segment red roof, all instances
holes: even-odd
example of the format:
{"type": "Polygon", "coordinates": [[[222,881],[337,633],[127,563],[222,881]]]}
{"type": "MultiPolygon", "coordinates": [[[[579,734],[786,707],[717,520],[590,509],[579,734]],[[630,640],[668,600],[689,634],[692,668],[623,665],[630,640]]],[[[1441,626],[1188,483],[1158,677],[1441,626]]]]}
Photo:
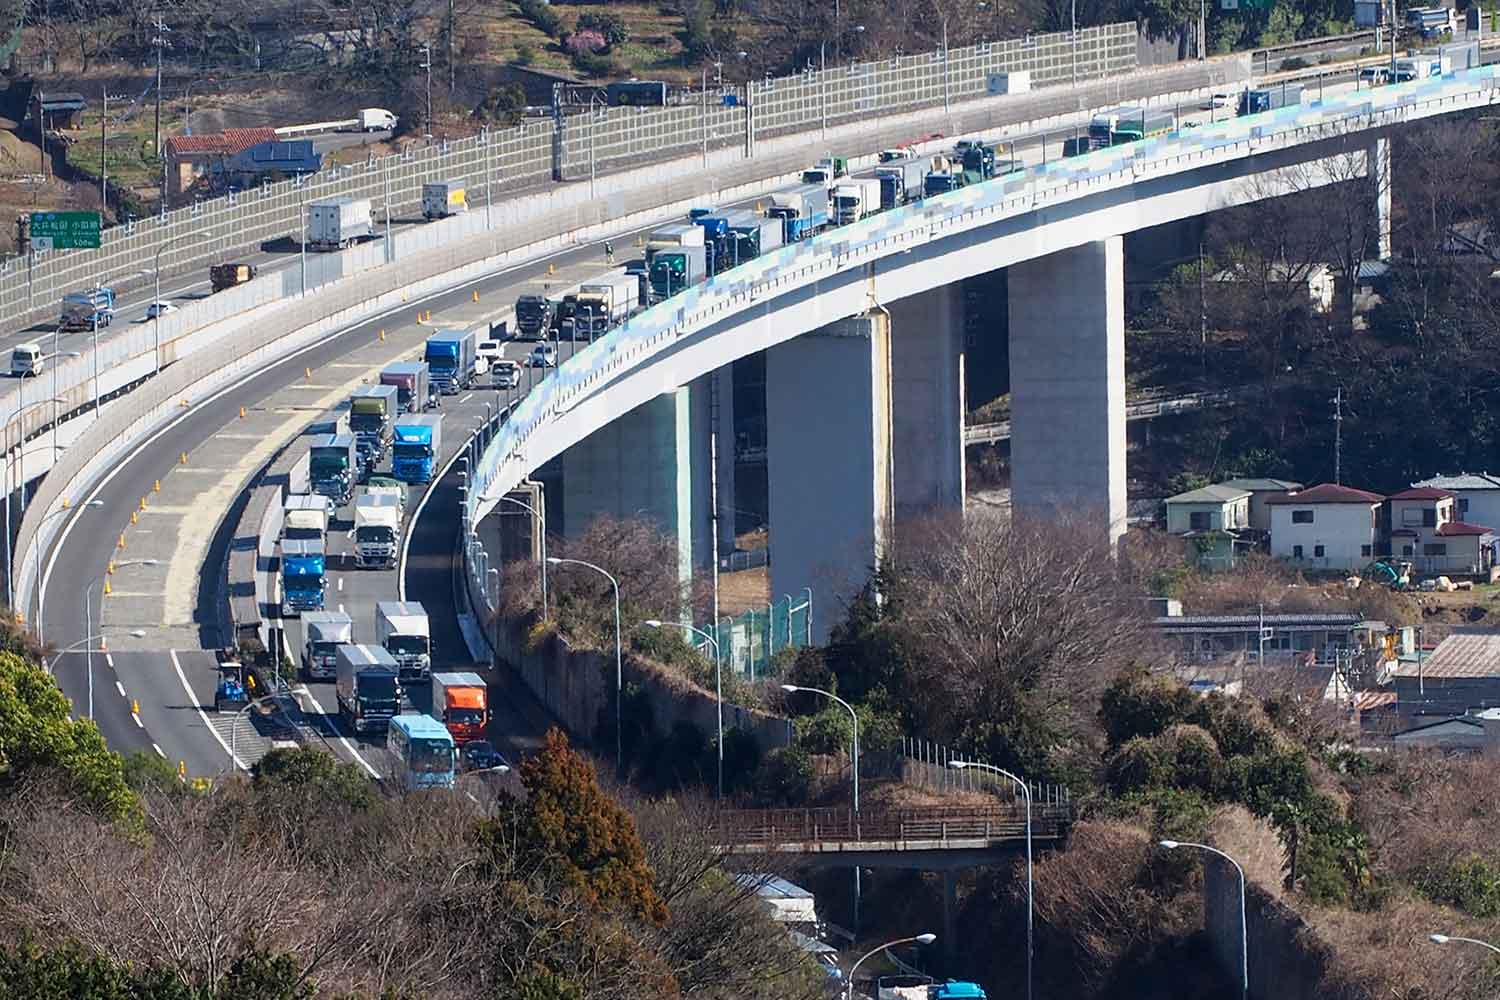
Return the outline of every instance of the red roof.
{"type": "Polygon", "coordinates": [[[275,128],[269,127],[231,128],[218,133],[201,135],[182,135],[169,137],[166,144],[168,153],[175,156],[214,154],[233,155],[260,143],[277,139],[275,128]]]}
{"type": "Polygon", "coordinates": [[[1311,504],[1358,503],[1371,505],[1383,502],[1385,498],[1378,494],[1336,484],[1320,484],[1309,488],[1269,497],[1264,502],[1268,504],[1311,504]]]}
{"type": "Polygon", "coordinates": [[[1393,501],[1416,500],[1433,500],[1448,499],[1454,497],[1450,491],[1432,487],[1412,487],[1392,495],[1388,499],[1393,501]]]}
{"type": "Polygon", "coordinates": [[[1475,536],[1491,534],[1493,529],[1460,521],[1453,521],[1442,524],[1437,530],[1437,534],[1441,536],[1475,536]]]}

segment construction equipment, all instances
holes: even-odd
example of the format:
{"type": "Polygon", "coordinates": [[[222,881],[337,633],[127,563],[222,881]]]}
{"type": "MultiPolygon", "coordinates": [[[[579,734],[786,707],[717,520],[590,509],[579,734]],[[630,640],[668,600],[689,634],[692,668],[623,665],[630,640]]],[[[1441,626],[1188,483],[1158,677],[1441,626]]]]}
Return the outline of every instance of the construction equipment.
{"type": "Polygon", "coordinates": [[[1413,567],[1410,561],[1397,560],[1390,557],[1380,557],[1369,564],[1359,573],[1363,579],[1382,584],[1396,590],[1408,590],[1411,586],[1411,572],[1413,567]]]}

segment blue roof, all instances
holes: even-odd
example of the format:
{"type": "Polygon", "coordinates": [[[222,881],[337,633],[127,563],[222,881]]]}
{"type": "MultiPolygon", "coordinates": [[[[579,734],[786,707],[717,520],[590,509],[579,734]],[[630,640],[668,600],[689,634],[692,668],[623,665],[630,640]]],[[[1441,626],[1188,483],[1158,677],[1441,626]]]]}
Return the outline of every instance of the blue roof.
{"type": "Polygon", "coordinates": [[[451,735],[445,726],[429,715],[423,714],[403,714],[391,718],[391,725],[404,731],[409,738],[444,740],[449,743],[453,743],[451,735]]]}
{"type": "Polygon", "coordinates": [[[930,995],[933,1000],[957,1000],[957,998],[969,998],[969,1000],[986,1000],[986,995],[982,988],[975,983],[950,981],[941,984],[937,984],[930,988],[930,995]]]}

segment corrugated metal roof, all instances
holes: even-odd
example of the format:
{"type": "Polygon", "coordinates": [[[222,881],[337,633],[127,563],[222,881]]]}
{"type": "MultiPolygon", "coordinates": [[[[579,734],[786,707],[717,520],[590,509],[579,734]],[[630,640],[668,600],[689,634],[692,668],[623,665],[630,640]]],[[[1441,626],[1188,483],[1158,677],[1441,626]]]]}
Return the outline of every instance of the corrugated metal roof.
{"type": "Polygon", "coordinates": [[[1395,704],[1398,695],[1393,691],[1367,690],[1356,693],[1353,702],[1353,707],[1360,712],[1377,710],[1395,704]]]}
{"type": "MultiPolygon", "coordinates": [[[[1267,614],[1263,619],[1265,626],[1281,628],[1353,628],[1365,623],[1358,614],[1345,612],[1331,612],[1323,614],[1267,614]]],[[[1169,628],[1257,628],[1262,620],[1258,614],[1245,615],[1206,615],[1158,617],[1155,621],[1158,627],[1169,628]]],[[[1383,623],[1370,622],[1371,625],[1383,625],[1383,623]]]]}
{"type": "Polygon", "coordinates": [[[1453,475],[1441,475],[1432,477],[1412,485],[1419,487],[1431,487],[1451,491],[1500,490],[1500,480],[1485,473],[1476,474],[1460,473],[1453,475]]]}
{"type": "Polygon", "coordinates": [[[1303,489],[1304,484],[1299,482],[1267,478],[1236,478],[1224,482],[1217,485],[1247,490],[1253,492],[1286,492],[1303,489]]]}
{"type": "MultiPolygon", "coordinates": [[[[1475,632],[1456,633],[1443,639],[1429,657],[1424,655],[1420,667],[1420,674],[1424,679],[1441,678],[1471,678],[1500,677],[1500,631],[1483,633],[1475,632]]],[[[1403,677],[1417,677],[1419,673],[1417,661],[1402,661],[1396,675],[1403,677]]]]}
{"type": "Polygon", "coordinates": [[[1250,491],[1216,484],[1203,487],[1167,498],[1166,503],[1182,503],[1219,504],[1235,501],[1250,495],[1250,491]]]}

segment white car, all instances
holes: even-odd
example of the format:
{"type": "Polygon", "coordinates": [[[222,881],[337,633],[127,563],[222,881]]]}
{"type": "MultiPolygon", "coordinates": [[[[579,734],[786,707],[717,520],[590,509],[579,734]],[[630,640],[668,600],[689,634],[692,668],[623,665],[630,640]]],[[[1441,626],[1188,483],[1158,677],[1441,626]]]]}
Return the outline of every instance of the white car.
{"type": "Polygon", "coordinates": [[[479,342],[476,349],[476,353],[478,357],[486,359],[492,363],[497,360],[502,356],[502,346],[500,341],[496,340],[484,340],[479,342]]]}
{"type": "Polygon", "coordinates": [[[1213,109],[1221,109],[1230,107],[1234,102],[1232,94],[1223,92],[1212,94],[1210,105],[1213,109]]]}
{"type": "Polygon", "coordinates": [[[163,301],[157,301],[150,304],[146,311],[145,318],[148,320],[157,318],[178,311],[178,307],[174,303],[163,301]]]}
{"type": "Polygon", "coordinates": [[[552,344],[540,344],[535,347],[527,358],[528,367],[539,368],[555,367],[557,363],[557,347],[552,344]]]}

